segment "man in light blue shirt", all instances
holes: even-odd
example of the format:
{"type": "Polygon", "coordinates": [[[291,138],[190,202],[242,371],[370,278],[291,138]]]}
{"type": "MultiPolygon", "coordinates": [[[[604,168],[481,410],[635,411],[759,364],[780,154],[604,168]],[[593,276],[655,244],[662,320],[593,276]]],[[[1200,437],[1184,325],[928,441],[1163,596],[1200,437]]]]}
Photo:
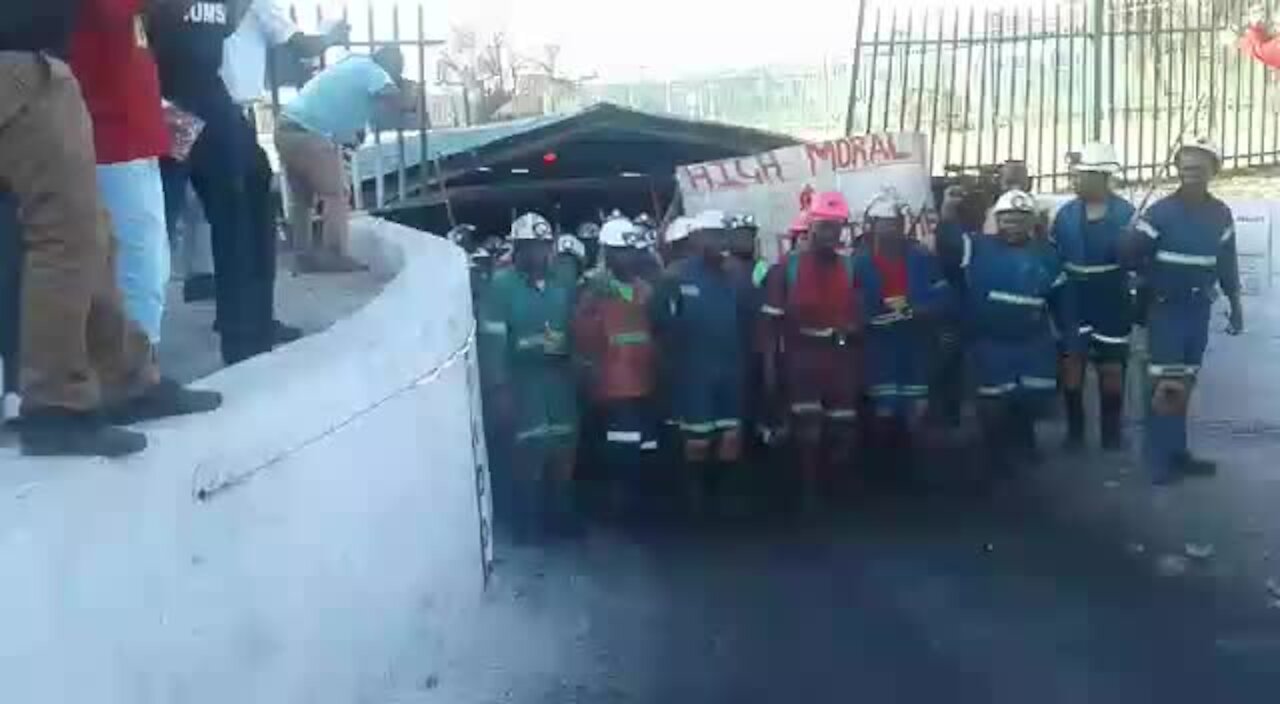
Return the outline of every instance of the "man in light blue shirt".
{"type": "Polygon", "coordinates": [[[341,145],[358,141],[357,136],[370,121],[378,103],[390,103],[397,107],[407,107],[401,88],[404,60],[398,47],[383,47],[369,56],[353,55],[338,62],[311,79],[284,109],[275,136],[275,143],[286,175],[290,198],[289,219],[297,269],[303,272],[345,272],[361,268],[347,253],[349,205],[348,185],[341,153],[341,145]],[[321,243],[316,247],[311,228],[312,216],[317,199],[322,206],[321,243]]]}

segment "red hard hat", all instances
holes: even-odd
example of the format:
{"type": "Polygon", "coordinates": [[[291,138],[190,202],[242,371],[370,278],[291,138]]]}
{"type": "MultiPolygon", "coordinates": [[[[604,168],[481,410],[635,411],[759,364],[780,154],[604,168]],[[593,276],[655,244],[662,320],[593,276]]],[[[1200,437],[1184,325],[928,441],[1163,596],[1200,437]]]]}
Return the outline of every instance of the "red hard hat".
{"type": "Polygon", "coordinates": [[[816,197],[808,213],[808,219],[810,223],[824,221],[848,222],[850,215],[850,208],[846,199],[843,194],[837,191],[821,193],[816,197]]]}

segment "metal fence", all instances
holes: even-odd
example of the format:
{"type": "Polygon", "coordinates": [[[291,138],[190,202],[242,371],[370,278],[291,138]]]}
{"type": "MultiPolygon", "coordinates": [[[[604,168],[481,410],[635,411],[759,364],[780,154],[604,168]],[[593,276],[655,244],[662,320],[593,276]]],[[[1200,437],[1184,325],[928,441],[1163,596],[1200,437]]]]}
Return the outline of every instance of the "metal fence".
{"type": "Polygon", "coordinates": [[[1266,69],[1223,36],[1229,23],[1244,20],[1248,10],[1243,0],[1079,0],[988,9],[972,7],[915,8],[907,4],[860,0],[845,131],[916,130],[929,134],[935,173],[948,165],[969,166],[994,164],[1010,158],[1026,160],[1045,188],[1065,186],[1066,152],[1096,138],[1116,144],[1128,166],[1125,175],[1130,181],[1160,178],[1172,145],[1185,133],[1209,134],[1223,145],[1228,169],[1275,163],[1280,152],[1280,117],[1271,94],[1278,91],[1266,69]]]}

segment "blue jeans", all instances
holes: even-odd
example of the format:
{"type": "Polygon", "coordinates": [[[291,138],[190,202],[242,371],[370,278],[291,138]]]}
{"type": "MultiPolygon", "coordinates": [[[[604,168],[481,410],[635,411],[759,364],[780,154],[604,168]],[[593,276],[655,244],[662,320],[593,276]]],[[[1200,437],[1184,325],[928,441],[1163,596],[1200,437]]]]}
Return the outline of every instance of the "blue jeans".
{"type": "Polygon", "coordinates": [[[152,158],[97,166],[97,178],[103,205],[110,213],[118,247],[116,260],[117,280],[122,293],[126,313],[143,331],[154,346],[160,341],[167,286],[170,275],[170,251],[165,211],[165,199],[158,159],[152,158]]]}

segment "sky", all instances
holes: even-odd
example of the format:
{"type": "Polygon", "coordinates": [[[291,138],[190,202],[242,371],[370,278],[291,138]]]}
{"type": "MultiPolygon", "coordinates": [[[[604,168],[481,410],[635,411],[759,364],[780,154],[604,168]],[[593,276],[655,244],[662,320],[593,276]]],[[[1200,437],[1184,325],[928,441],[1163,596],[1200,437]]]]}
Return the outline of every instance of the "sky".
{"type": "MultiPolygon", "coordinates": [[[[597,74],[606,81],[644,77],[658,79],[765,64],[821,62],[824,57],[843,61],[848,55],[856,21],[855,0],[807,0],[792,3],[746,0],[421,0],[427,9],[428,24],[438,28],[440,38],[447,36],[450,25],[470,24],[483,29],[504,28],[527,50],[550,42],[562,46],[561,61],[569,75],[597,74]]],[[[895,0],[894,6],[921,9],[928,6],[1039,4],[1040,0],[895,0]]],[[[348,0],[353,9],[372,2],[378,15],[388,13],[392,5],[415,8],[419,0],[348,0]]],[[[330,7],[340,7],[343,0],[296,0],[300,4],[318,1],[330,7]]]]}

